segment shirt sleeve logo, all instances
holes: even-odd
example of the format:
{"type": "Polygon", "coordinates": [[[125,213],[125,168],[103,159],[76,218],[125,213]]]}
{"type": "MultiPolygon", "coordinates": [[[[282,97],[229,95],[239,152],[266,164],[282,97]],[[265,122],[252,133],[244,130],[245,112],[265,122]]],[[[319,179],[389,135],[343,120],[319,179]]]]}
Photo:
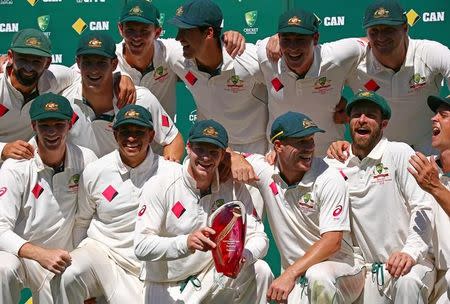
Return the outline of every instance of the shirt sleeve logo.
{"type": "Polygon", "coordinates": [[[4,195],[7,191],[7,187],[0,187],[0,197],[4,195]]]}

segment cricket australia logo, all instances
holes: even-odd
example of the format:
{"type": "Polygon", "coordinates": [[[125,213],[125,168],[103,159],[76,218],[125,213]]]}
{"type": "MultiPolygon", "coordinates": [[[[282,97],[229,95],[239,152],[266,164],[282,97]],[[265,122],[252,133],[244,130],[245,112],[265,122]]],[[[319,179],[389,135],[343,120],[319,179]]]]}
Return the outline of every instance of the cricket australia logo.
{"type": "Polygon", "coordinates": [[[372,172],[373,178],[372,183],[384,184],[385,181],[389,181],[393,179],[390,176],[389,168],[383,165],[383,163],[378,163],[374,168],[372,172]]]}
{"type": "Polygon", "coordinates": [[[227,80],[226,89],[228,91],[232,91],[230,92],[236,93],[243,90],[244,88],[244,81],[240,79],[241,78],[237,75],[233,75],[227,80]]]}
{"type": "Polygon", "coordinates": [[[425,86],[427,84],[426,79],[427,78],[422,76],[418,73],[416,73],[410,78],[409,83],[410,89],[416,90],[421,88],[425,86]]]}
{"type": "Polygon", "coordinates": [[[50,15],[45,15],[37,17],[37,21],[39,29],[43,32],[45,32],[47,29],[49,25],[50,19],[50,15]]]}
{"type": "Polygon", "coordinates": [[[308,192],[301,197],[298,203],[299,206],[302,211],[306,213],[310,213],[316,211],[317,209],[317,207],[314,201],[310,192],[308,192]]]}
{"type": "Polygon", "coordinates": [[[314,84],[314,93],[317,93],[324,94],[329,91],[332,90],[331,84],[331,80],[328,80],[327,77],[324,76],[317,79],[314,84]]]}
{"type": "Polygon", "coordinates": [[[167,68],[163,66],[159,66],[154,70],[153,77],[154,81],[163,82],[166,78],[167,80],[168,70],[167,68]]]}
{"type": "Polygon", "coordinates": [[[246,23],[248,27],[246,28],[244,28],[244,32],[248,35],[253,35],[258,33],[258,28],[256,27],[255,26],[257,19],[258,15],[258,11],[256,10],[252,10],[254,11],[249,11],[244,14],[245,20],[246,23]]]}
{"type": "Polygon", "coordinates": [[[74,174],[69,180],[68,185],[69,191],[73,192],[77,192],[78,190],[79,182],[80,178],[80,174],[74,174]]]}

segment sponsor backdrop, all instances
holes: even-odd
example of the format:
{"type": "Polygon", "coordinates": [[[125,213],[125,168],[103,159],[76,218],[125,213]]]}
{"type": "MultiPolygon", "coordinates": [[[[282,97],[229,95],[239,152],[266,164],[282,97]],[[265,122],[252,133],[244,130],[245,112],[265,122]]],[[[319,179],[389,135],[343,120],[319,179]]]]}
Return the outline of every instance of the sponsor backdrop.
{"type": "MultiPolygon", "coordinates": [[[[51,38],[53,46],[53,62],[71,66],[74,62],[75,48],[80,34],[85,30],[108,31],[119,41],[120,37],[117,30],[117,23],[121,8],[126,0],[0,0],[0,54],[6,53],[14,33],[22,29],[30,27],[38,28],[51,38]]],[[[293,0],[274,1],[270,0],[216,0],[224,12],[224,30],[233,29],[242,33],[249,43],[276,33],[278,16],[286,9],[297,6],[314,11],[321,20],[320,33],[320,41],[325,42],[347,37],[360,37],[365,35],[361,25],[365,7],[370,1],[351,0],[343,1],[326,0],[321,2],[293,0]]],[[[401,0],[407,14],[411,37],[436,40],[450,47],[450,36],[443,29],[450,29],[450,1],[446,0],[423,1],[419,0],[401,0]]],[[[185,137],[196,116],[195,107],[190,94],[186,94],[184,86],[180,83],[177,88],[178,106],[177,124],[185,137]]],[[[177,8],[183,1],[174,1],[152,0],[161,12],[161,23],[164,29],[162,38],[176,37],[176,29],[169,25],[165,22],[174,15],[177,8]]],[[[268,257],[276,274],[280,272],[277,253],[273,243],[268,257]]],[[[348,97],[352,93],[347,90],[343,94],[348,97]]],[[[448,91],[444,88],[442,94],[448,91]]]]}

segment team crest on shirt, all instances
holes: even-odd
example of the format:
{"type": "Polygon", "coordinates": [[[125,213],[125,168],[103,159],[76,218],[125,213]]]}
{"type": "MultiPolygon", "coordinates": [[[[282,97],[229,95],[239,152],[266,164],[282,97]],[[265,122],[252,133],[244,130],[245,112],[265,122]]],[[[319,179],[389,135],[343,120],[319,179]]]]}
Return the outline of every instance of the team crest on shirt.
{"type": "Polygon", "coordinates": [[[331,86],[331,80],[327,79],[328,78],[324,76],[317,79],[314,84],[314,92],[312,93],[317,93],[324,94],[327,92],[332,90],[333,89],[331,86]]]}
{"type": "Polygon", "coordinates": [[[301,197],[298,203],[299,206],[302,212],[309,213],[316,211],[317,211],[317,207],[314,201],[310,192],[308,192],[301,197]]]}
{"type": "Polygon", "coordinates": [[[416,73],[410,78],[409,83],[409,85],[410,89],[415,90],[419,89],[423,87],[427,84],[426,79],[426,77],[422,76],[418,73],[416,73]]]}
{"type": "Polygon", "coordinates": [[[153,80],[159,82],[163,82],[166,78],[167,80],[168,70],[167,68],[163,66],[158,66],[154,71],[153,76],[153,80]]]}
{"type": "Polygon", "coordinates": [[[380,184],[384,184],[384,182],[389,181],[393,180],[392,179],[390,176],[389,168],[383,165],[383,163],[378,163],[374,168],[372,172],[372,184],[376,183],[380,184]]]}
{"type": "Polygon", "coordinates": [[[211,212],[212,213],[225,203],[224,199],[219,199],[215,201],[212,207],[211,212]]]}
{"type": "Polygon", "coordinates": [[[244,81],[237,75],[232,75],[227,81],[225,90],[228,91],[232,91],[230,92],[236,93],[240,91],[244,90],[244,81]]]}
{"type": "Polygon", "coordinates": [[[80,175],[81,174],[76,174],[70,177],[68,184],[69,191],[73,192],[77,192],[78,190],[80,175]]]}

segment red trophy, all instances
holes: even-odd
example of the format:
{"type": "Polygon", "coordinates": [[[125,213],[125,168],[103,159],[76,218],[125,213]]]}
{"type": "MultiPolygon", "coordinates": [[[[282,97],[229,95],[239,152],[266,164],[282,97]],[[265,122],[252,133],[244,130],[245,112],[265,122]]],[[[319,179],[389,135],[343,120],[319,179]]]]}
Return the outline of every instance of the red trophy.
{"type": "Polygon", "coordinates": [[[246,233],[246,214],[245,207],[241,201],[231,201],[224,204],[212,213],[209,219],[209,225],[216,233],[209,238],[216,244],[216,248],[212,250],[212,254],[217,272],[221,273],[231,278],[236,278],[242,265],[241,260],[244,248],[246,233]]]}

